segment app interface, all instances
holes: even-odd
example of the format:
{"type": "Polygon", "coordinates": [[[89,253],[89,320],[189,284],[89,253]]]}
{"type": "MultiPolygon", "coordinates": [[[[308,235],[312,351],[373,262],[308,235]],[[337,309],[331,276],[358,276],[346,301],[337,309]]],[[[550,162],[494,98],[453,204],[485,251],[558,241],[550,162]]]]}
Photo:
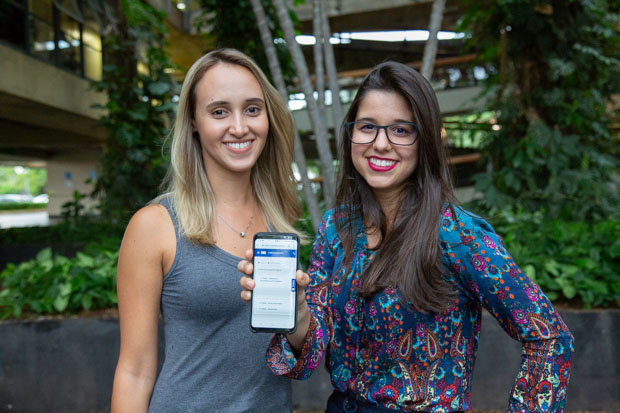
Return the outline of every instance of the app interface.
{"type": "Polygon", "coordinates": [[[256,284],[253,292],[252,309],[252,326],[256,328],[267,328],[290,329],[294,326],[296,284],[295,275],[297,267],[297,242],[293,239],[274,239],[260,238],[255,240],[254,251],[254,280],[256,284]]]}

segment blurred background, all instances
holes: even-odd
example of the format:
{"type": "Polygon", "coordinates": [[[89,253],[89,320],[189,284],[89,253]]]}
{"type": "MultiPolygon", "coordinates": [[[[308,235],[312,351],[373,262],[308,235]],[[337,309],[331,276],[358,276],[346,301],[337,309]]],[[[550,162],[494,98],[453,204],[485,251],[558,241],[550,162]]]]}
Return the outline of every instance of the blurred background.
{"type": "MultiPolygon", "coordinates": [[[[620,34],[620,3],[609,0],[365,0],[0,0],[0,317],[10,321],[35,319],[42,316],[114,316],[116,260],[123,230],[131,214],[158,194],[168,162],[167,144],[181,84],[189,65],[213,48],[234,47],[253,57],[286,99],[297,126],[295,169],[304,215],[297,226],[312,235],[324,210],[333,205],[341,121],[363,76],[377,63],[393,59],[418,69],[430,82],[438,96],[459,202],[492,223],[521,267],[562,310],[605,311],[617,320],[620,297],[620,34]]],[[[602,404],[618,408],[619,368],[615,354],[610,366],[615,372],[598,377],[604,384],[602,404]]],[[[13,411],[15,393],[0,393],[0,410],[13,411]]],[[[0,353],[0,386],[9,365],[13,352],[0,353]]],[[[617,329],[606,345],[617,347],[617,329]]],[[[307,263],[309,247],[303,253],[307,263]]]]}

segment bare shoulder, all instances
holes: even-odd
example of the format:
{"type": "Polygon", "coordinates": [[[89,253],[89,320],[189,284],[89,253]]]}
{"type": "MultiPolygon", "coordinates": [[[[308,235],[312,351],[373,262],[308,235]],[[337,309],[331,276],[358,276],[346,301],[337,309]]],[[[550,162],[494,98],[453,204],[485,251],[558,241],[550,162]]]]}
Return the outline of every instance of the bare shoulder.
{"type": "Polygon", "coordinates": [[[168,224],[172,227],[172,222],[169,214],[166,208],[160,204],[153,204],[144,207],[137,211],[132,217],[129,223],[127,230],[138,231],[142,232],[145,231],[154,231],[161,230],[161,226],[165,226],[168,224]]]}
{"type": "Polygon", "coordinates": [[[129,236],[132,238],[136,237],[141,238],[151,239],[151,241],[156,241],[150,237],[155,237],[158,239],[162,237],[170,236],[174,237],[174,227],[169,214],[166,208],[159,204],[144,206],[134,214],[129,223],[126,230],[125,239],[129,236]]]}
{"type": "Polygon", "coordinates": [[[176,239],[174,227],[170,216],[166,208],[159,204],[152,204],[144,207],[137,211],[131,219],[128,225],[124,235],[121,247],[121,256],[124,252],[129,254],[140,261],[145,260],[156,260],[160,262],[163,270],[170,267],[168,265],[174,257],[176,239]]]}

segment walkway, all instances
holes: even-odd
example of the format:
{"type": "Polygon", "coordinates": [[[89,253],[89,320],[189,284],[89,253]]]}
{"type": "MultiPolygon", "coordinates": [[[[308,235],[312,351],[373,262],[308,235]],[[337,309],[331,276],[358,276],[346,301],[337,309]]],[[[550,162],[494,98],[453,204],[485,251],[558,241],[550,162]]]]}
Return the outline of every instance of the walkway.
{"type": "Polygon", "coordinates": [[[26,212],[22,211],[14,212],[0,212],[0,228],[20,227],[35,226],[46,226],[50,224],[48,211],[35,210],[37,211],[30,211],[26,212]]]}

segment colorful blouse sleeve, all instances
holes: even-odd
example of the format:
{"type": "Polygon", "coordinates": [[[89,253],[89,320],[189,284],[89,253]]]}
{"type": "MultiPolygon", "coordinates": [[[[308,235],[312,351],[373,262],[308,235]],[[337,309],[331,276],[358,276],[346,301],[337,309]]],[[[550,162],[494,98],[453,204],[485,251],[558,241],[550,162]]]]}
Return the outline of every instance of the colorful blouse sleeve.
{"type": "Polygon", "coordinates": [[[334,232],[331,214],[328,210],[324,217],[313,245],[308,272],[310,282],[306,289],[306,298],[311,317],[310,325],[300,355],[296,356],[289,342],[284,334],[275,334],[272,340],[266,354],[268,366],[276,374],[295,379],[307,379],[320,364],[327,347],[333,335],[333,323],[330,306],[331,298],[331,290],[329,286],[333,268],[334,258],[328,237],[328,231],[334,232]]]}
{"type": "Polygon", "coordinates": [[[509,401],[508,412],[564,412],[566,389],[569,378],[573,348],[573,338],[563,321],[543,292],[521,271],[505,248],[502,240],[488,223],[480,218],[457,209],[458,219],[454,219],[448,208],[444,213],[442,229],[447,240],[441,242],[452,272],[467,294],[487,309],[511,337],[522,342],[522,362],[509,401]]]}

